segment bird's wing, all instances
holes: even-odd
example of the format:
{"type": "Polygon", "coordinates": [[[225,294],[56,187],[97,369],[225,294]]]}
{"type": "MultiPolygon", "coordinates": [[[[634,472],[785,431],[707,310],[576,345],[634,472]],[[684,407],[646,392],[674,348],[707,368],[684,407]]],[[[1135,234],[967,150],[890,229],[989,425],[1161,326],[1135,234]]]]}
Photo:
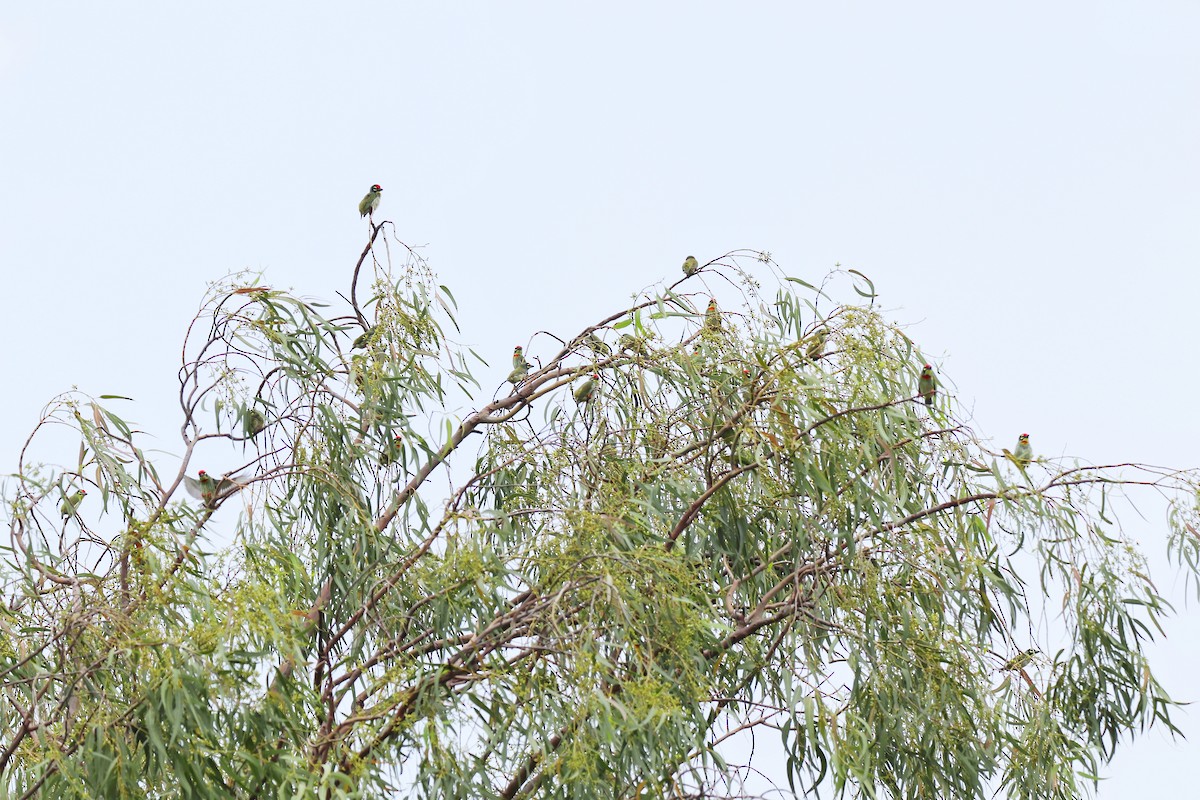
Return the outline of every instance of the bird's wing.
{"type": "Polygon", "coordinates": [[[190,495],[199,500],[204,500],[200,482],[196,479],[186,475],[183,477],[185,488],[190,495]]]}
{"type": "Polygon", "coordinates": [[[231,494],[244,488],[247,477],[245,473],[234,475],[227,475],[221,478],[218,483],[216,493],[218,498],[222,498],[231,494]]]}

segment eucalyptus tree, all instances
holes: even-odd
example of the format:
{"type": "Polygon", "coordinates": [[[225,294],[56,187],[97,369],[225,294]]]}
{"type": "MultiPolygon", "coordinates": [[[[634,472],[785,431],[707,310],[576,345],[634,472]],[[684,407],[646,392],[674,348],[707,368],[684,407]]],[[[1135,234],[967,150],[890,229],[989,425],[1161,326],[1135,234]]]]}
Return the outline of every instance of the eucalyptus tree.
{"type": "Polygon", "coordinates": [[[629,798],[745,795],[754,769],[797,792],[873,797],[1078,797],[1126,735],[1154,722],[1171,729],[1171,703],[1144,654],[1167,608],[1113,514],[1113,498],[1138,487],[1168,495],[1171,550],[1194,577],[1198,534],[1194,475],[1131,465],[1099,467],[1037,456],[1017,469],[965,425],[945,376],[936,395],[921,386],[922,350],[874,307],[874,286],[858,273],[835,271],[819,286],[782,274],[767,254],[733,251],[573,332],[530,332],[516,375],[492,390],[475,379],[484,360],[504,360],[500,345],[479,354],[457,343],[454,297],[383,223],[374,224],[340,312],[269,287],[228,282],[213,289],[188,329],[179,376],[179,459],[164,453],[113,410],[120,398],[67,395],[52,401],[23,450],[6,495],[10,530],[0,614],[0,782],[6,797],[228,797],[629,798]],[[75,462],[58,468],[40,461],[67,426],[79,440],[75,462]],[[747,761],[765,733],[782,756],[775,766],[747,761]],[[244,454],[243,465],[220,475],[210,464],[244,454]],[[1052,602],[1057,624],[1036,623],[1052,602]]]}

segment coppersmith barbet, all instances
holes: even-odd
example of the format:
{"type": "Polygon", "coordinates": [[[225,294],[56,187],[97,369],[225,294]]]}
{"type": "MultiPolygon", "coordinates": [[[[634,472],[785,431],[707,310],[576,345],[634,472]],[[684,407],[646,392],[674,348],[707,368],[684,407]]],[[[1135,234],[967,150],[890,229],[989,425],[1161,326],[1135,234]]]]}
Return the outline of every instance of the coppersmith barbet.
{"type": "Polygon", "coordinates": [[[1019,437],[1013,456],[1018,465],[1023,467],[1029,464],[1033,460],[1034,456],[1029,440],[1029,433],[1022,433],[1019,437]]]}
{"type": "Polygon", "coordinates": [[[60,506],[60,515],[65,519],[74,516],[79,505],[87,494],[85,490],[79,488],[79,490],[64,498],[60,506]]]}
{"type": "Polygon", "coordinates": [[[806,350],[806,357],[810,360],[816,361],[823,357],[825,350],[825,346],[826,340],[829,334],[825,327],[820,327],[811,334],[811,338],[806,350]]]}
{"type": "Polygon", "coordinates": [[[932,406],[936,395],[937,381],[933,374],[933,367],[927,363],[920,374],[918,385],[918,394],[924,398],[924,403],[928,406],[932,406]]]}
{"type": "Polygon", "coordinates": [[[1001,666],[999,671],[1017,671],[1022,669],[1033,661],[1039,650],[1030,648],[1023,652],[1018,654],[1001,666]]]}
{"type": "Polygon", "coordinates": [[[530,368],[529,364],[523,355],[523,348],[519,345],[514,348],[512,359],[513,369],[506,380],[515,385],[524,380],[528,375],[530,368]]]}
{"type": "Polygon", "coordinates": [[[397,434],[389,444],[382,449],[379,458],[379,462],[382,466],[386,466],[390,464],[402,455],[403,451],[403,438],[397,434]]]}
{"type": "Polygon", "coordinates": [[[380,203],[382,190],[380,185],[376,184],[371,186],[369,191],[360,202],[358,208],[360,212],[360,216],[373,216],[373,212],[378,209],[380,203]]]}
{"type": "Polygon", "coordinates": [[[649,352],[646,346],[645,340],[640,337],[629,334],[622,334],[619,339],[619,344],[622,349],[629,350],[637,355],[648,356],[649,352]]]}
{"type": "Polygon", "coordinates": [[[252,439],[264,430],[266,426],[266,420],[264,415],[258,408],[254,408],[245,410],[243,418],[243,432],[246,437],[252,439]]]}
{"type": "Polygon", "coordinates": [[[706,330],[717,332],[722,331],[722,321],[720,312],[715,298],[711,298],[705,313],[705,321],[704,326],[706,330]]]}
{"type": "Polygon", "coordinates": [[[592,399],[595,393],[599,377],[598,373],[592,373],[584,382],[574,390],[573,395],[577,404],[586,404],[592,399]]]}
{"type": "Polygon", "coordinates": [[[219,481],[213,478],[204,470],[200,470],[196,479],[184,475],[185,489],[194,497],[201,500],[207,508],[215,508],[217,502],[227,497],[241,488],[240,482],[244,476],[230,476],[222,477],[219,481]]]}

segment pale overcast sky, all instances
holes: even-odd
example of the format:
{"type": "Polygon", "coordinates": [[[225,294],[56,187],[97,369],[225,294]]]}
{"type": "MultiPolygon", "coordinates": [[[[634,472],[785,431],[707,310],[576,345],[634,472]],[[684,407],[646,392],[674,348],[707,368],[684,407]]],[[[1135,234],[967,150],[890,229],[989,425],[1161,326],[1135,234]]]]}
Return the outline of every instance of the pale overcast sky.
{"type": "MultiPolygon", "coordinates": [[[[567,333],[624,303],[632,292],[677,272],[688,252],[705,261],[739,246],[768,250],[789,274],[819,280],[836,261],[872,277],[884,305],[941,368],[983,435],[1006,447],[1027,430],[1038,452],[1100,462],[1136,460],[1178,466],[1200,465],[1194,347],[1200,249],[1200,2],[831,3],[377,3],[68,3],[39,0],[0,8],[0,324],[7,389],[0,397],[0,459],[11,472],[21,442],[48,398],[70,387],[137,398],[123,411],[177,453],[179,347],[207,283],[241,267],[266,271],[265,283],[330,300],[344,286],[365,234],[354,206],[374,181],[384,185],[382,213],[425,255],[461,303],[462,340],[493,360],[492,386],[506,374],[510,348],[537,328],[567,333]]],[[[1174,744],[1156,729],[1122,751],[1098,797],[1125,800],[1194,789],[1200,754],[1200,711],[1184,709],[1176,717],[1191,741],[1174,744]]],[[[1146,520],[1126,518],[1155,560],[1158,583],[1179,609],[1156,653],[1163,683],[1180,700],[1200,701],[1200,629],[1177,574],[1163,562],[1165,531],[1160,508],[1147,500],[1146,520]]]]}

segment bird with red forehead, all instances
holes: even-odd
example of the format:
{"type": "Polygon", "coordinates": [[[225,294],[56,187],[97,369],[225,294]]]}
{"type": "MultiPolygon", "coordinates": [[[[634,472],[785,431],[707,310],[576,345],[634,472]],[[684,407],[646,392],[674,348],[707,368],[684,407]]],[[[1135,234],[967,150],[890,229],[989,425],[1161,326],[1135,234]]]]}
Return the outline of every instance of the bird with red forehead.
{"type": "Polygon", "coordinates": [[[80,489],[70,495],[64,498],[60,506],[60,513],[64,520],[75,515],[77,508],[83,500],[87,493],[85,489],[80,489]]]}
{"type": "Polygon", "coordinates": [[[194,479],[188,476],[184,476],[185,487],[192,496],[201,500],[207,506],[211,506],[217,497],[217,481],[210,476],[205,470],[199,470],[198,477],[194,479]]]}
{"type": "Polygon", "coordinates": [[[360,216],[373,216],[373,212],[378,209],[380,202],[382,189],[380,185],[376,184],[371,186],[369,191],[360,202],[358,208],[360,212],[360,216]]]}
{"type": "Polygon", "coordinates": [[[225,498],[242,488],[243,474],[223,477],[219,480],[214,479],[204,470],[198,470],[198,477],[194,479],[189,476],[184,476],[185,489],[194,497],[201,500],[209,508],[215,508],[217,501],[225,498]]]}
{"type": "Polygon", "coordinates": [[[924,399],[924,403],[928,406],[934,405],[933,404],[937,389],[937,381],[933,374],[933,369],[930,364],[926,364],[920,374],[918,384],[918,394],[924,399]]]}
{"type": "Polygon", "coordinates": [[[403,453],[403,439],[400,435],[396,435],[390,443],[384,447],[379,456],[379,463],[383,466],[387,466],[400,457],[403,453]]]}
{"type": "Polygon", "coordinates": [[[581,385],[574,390],[573,395],[577,404],[586,404],[593,398],[599,377],[598,373],[592,373],[588,377],[581,385]]]}

